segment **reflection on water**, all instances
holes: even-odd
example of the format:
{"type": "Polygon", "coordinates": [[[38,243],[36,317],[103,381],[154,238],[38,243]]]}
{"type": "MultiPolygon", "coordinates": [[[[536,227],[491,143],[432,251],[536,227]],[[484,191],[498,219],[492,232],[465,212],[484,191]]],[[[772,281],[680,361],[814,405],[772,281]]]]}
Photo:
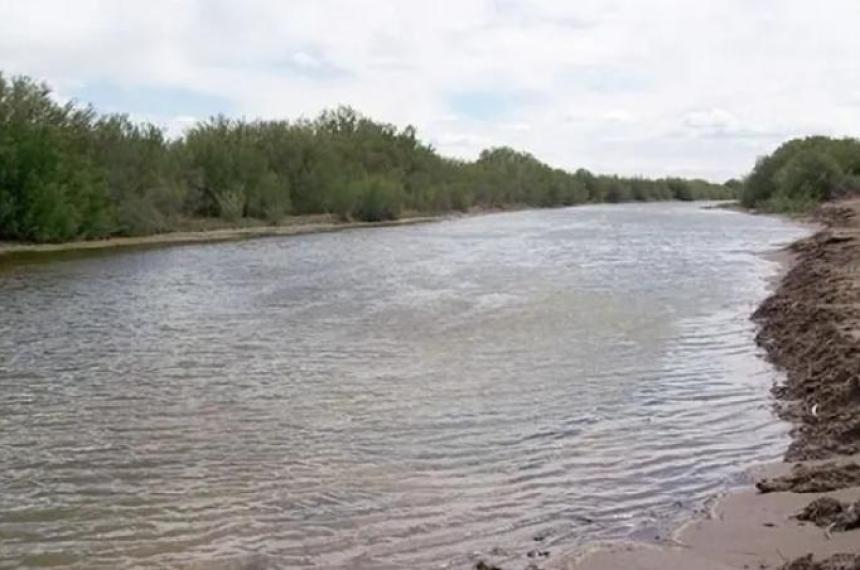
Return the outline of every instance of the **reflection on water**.
{"type": "Polygon", "coordinates": [[[405,568],[467,567],[476,555],[491,552],[514,568],[525,566],[536,535],[547,535],[540,548],[556,553],[596,539],[651,535],[672,524],[730,481],[747,461],[777,457],[785,443],[785,428],[773,419],[766,396],[774,374],[755,352],[748,314],[763,297],[776,266],[756,254],[805,232],[780,220],[682,205],[593,206],[493,215],[426,225],[121,253],[5,267],[0,281],[0,566],[100,568],[405,568]]]}

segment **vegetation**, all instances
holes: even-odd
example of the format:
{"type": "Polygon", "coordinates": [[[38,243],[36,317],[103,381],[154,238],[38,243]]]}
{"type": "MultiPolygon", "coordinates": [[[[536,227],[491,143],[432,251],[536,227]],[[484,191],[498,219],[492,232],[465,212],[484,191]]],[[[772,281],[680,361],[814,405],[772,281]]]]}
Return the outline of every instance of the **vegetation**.
{"type": "Polygon", "coordinates": [[[782,145],[772,154],[759,159],[752,172],[743,183],[740,195],[742,205],[767,211],[790,212],[807,211],[822,201],[844,196],[860,190],[860,141],[850,138],[836,139],[820,136],[792,140],[782,145]]]}
{"type": "MultiPolygon", "coordinates": [[[[367,119],[347,107],[324,112],[314,120],[284,121],[244,121],[217,116],[194,126],[180,140],[170,140],[161,129],[149,124],[136,124],[123,115],[99,115],[90,107],[55,102],[48,87],[24,77],[6,78],[0,73],[0,239],[45,242],[147,234],[187,228],[200,221],[216,218],[227,224],[277,223],[289,215],[328,213],[343,218],[373,221],[395,219],[405,212],[429,213],[516,206],[551,207],[596,202],[714,199],[734,197],[735,189],[698,180],[626,178],[596,175],[582,169],[571,173],[546,165],[529,154],[506,148],[486,149],[474,163],[446,158],[418,139],[414,127],[401,129],[367,119]]],[[[788,174],[798,193],[806,192],[810,170],[821,165],[813,158],[797,163],[788,174]]]]}

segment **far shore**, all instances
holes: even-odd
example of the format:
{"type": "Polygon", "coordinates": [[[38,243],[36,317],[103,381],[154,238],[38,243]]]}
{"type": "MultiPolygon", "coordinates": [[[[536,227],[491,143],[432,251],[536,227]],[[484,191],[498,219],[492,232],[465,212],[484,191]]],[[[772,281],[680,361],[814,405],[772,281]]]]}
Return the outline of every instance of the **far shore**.
{"type": "MultiPolygon", "coordinates": [[[[12,258],[38,256],[42,254],[55,254],[115,249],[124,249],[224,242],[271,237],[279,237],[334,232],[354,229],[405,226],[437,222],[450,219],[516,211],[529,208],[522,206],[488,208],[472,208],[465,212],[452,212],[435,215],[408,215],[399,219],[374,222],[344,221],[333,215],[320,214],[289,217],[283,223],[275,225],[221,226],[199,229],[180,230],[139,236],[120,236],[101,239],[83,240],[55,243],[35,243],[0,241],[0,262],[12,258]]],[[[731,209],[736,202],[730,201],[707,206],[706,209],[731,209]]]]}
{"type": "Polygon", "coordinates": [[[56,243],[30,243],[0,242],[0,260],[10,257],[92,250],[212,243],[269,237],[289,236],[333,232],[361,228],[386,227],[411,225],[435,222],[452,217],[453,216],[421,216],[405,217],[400,219],[376,222],[342,221],[333,216],[304,216],[292,218],[279,225],[273,225],[242,227],[231,227],[193,231],[182,231],[161,233],[143,236],[125,237],[114,237],[105,239],[56,243]]]}

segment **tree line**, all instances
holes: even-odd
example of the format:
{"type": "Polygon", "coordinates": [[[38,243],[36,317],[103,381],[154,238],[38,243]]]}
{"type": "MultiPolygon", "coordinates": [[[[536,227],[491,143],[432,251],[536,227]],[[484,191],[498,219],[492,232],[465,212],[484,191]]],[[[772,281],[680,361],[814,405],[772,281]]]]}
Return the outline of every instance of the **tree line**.
{"type": "Polygon", "coordinates": [[[413,213],[440,213],[478,208],[571,206],[585,203],[666,200],[726,199],[734,196],[737,189],[705,181],[674,178],[652,179],[597,175],[583,169],[572,172],[550,167],[529,154],[504,147],[484,150],[474,162],[443,157],[430,145],[419,140],[413,127],[402,128],[371,120],[346,107],[325,111],[312,120],[250,121],[217,116],[193,125],[181,138],[170,139],[162,128],[134,121],[122,114],[99,114],[90,106],[57,102],[46,85],[23,76],[7,78],[0,73],[0,239],[50,242],[195,229],[210,220],[222,225],[279,224],[288,216],[329,213],[345,220],[382,221],[413,213]]]}
{"type": "Polygon", "coordinates": [[[821,202],[854,194],[860,191],[860,141],[852,138],[832,138],[821,136],[792,139],[783,144],[772,153],[759,159],[751,173],[744,180],[740,188],[740,201],[743,206],[772,212],[801,212],[810,210],[821,202]]]}

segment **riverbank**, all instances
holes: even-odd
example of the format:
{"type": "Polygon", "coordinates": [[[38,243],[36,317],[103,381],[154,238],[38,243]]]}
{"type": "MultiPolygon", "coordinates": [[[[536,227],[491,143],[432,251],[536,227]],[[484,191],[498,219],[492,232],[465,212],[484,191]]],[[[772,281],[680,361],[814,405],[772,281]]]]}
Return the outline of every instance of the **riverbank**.
{"type": "Polygon", "coordinates": [[[278,225],[220,228],[195,231],[172,232],[133,237],[118,237],[99,240],[77,241],[52,244],[40,244],[5,242],[0,242],[0,261],[5,257],[24,256],[92,250],[164,246],[221,242],[270,237],[299,235],[330,232],[362,228],[399,226],[435,222],[446,218],[442,216],[421,216],[407,217],[396,220],[377,222],[345,222],[332,215],[295,216],[278,225]]]}
{"type": "MultiPolygon", "coordinates": [[[[39,256],[43,254],[109,249],[155,247],[176,245],[210,243],[262,238],[332,232],[359,228],[390,227],[429,223],[466,216],[475,216],[520,211],[529,208],[523,204],[507,207],[472,207],[468,211],[435,215],[410,215],[394,220],[376,222],[344,221],[334,214],[305,215],[288,217],[279,225],[250,225],[232,226],[218,220],[213,227],[196,228],[141,236],[121,237],[93,240],[84,240],[56,243],[29,243],[0,241],[0,261],[17,256],[39,256]]],[[[706,209],[723,207],[736,203],[730,202],[706,207],[706,209]]]]}
{"type": "Polygon", "coordinates": [[[708,570],[782,568],[788,570],[860,568],[860,368],[860,200],[824,205],[814,218],[826,227],[811,237],[792,244],[788,250],[795,260],[774,294],[763,303],[753,317],[761,328],[756,340],[775,364],[786,372],[786,383],[774,388],[779,416],[793,423],[792,440],[783,463],[755,468],[749,473],[756,486],[723,497],[703,519],[691,522],[678,530],[667,544],[656,546],[636,544],[599,545],[560,566],[578,570],[638,569],[643,570],[701,569],[708,570]]]}

